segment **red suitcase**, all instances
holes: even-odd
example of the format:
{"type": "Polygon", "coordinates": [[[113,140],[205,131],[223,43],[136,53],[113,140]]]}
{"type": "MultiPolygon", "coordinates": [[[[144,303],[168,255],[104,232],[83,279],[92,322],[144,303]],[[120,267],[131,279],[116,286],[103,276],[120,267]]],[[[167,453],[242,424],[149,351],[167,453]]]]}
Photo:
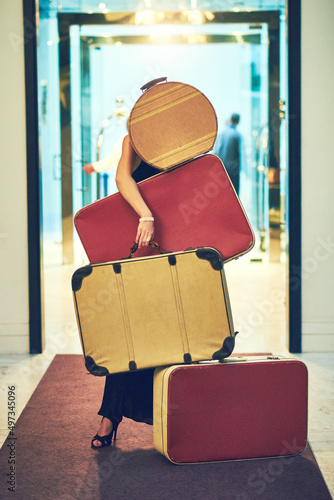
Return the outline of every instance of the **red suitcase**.
{"type": "Polygon", "coordinates": [[[178,365],[155,369],[154,382],[154,447],[175,464],[208,462],[281,456],[300,453],[305,448],[307,440],[307,368],[302,362],[292,359],[270,356],[261,359],[241,358],[231,358],[221,363],[212,362],[189,365],[178,365]]]}
{"type": "MultiPolygon", "coordinates": [[[[155,240],[164,251],[180,251],[190,247],[210,246],[216,248],[221,254],[225,263],[249,251],[254,245],[254,235],[244,210],[221,161],[216,155],[207,154],[172,170],[160,173],[140,183],[139,188],[144,199],[150,208],[155,218],[155,240]]],[[[77,212],[74,219],[76,229],[91,263],[117,260],[127,256],[136,234],[138,223],[138,215],[118,192],[85,207],[77,212]]],[[[138,251],[138,256],[151,255],[152,249],[145,248],[138,251]]]]}

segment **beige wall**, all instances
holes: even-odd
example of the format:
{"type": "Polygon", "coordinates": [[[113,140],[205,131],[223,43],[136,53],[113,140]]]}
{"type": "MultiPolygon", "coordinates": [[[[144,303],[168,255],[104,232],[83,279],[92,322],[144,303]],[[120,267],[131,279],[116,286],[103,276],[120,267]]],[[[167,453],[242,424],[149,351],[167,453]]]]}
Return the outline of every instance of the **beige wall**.
{"type": "Polygon", "coordinates": [[[0,192],[0,278],[1,282],[0,291],[0,353],[29,353],[28,271],[27,240],[27,212],[25,114],[24,57],[23,21],[22,2],[18,0],[12,1],[0,0],[0,27],[1,39],[0,62],[1,71],[0,86],[1,129],[0,138],[0,167],[1,171],[0,192]]]}
{"type": "Polygon", "coordinates": [[[334,28],[334,0],[302,0],[302,208],[302,348],[304,352],[317,351],[334,351],[334,28]]]}

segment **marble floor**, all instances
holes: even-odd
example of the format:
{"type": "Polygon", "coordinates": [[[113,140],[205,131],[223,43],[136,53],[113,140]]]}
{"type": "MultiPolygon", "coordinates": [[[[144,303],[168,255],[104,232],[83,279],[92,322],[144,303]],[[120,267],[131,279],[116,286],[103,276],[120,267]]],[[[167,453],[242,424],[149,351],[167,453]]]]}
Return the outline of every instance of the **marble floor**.
{"type": "MultiPolygon", "coordinates": [[[[238,260],[226,264],[225,269],[230,295],[235,326],[235,330],[239,332],[236,342],[235,352],[243,353],[260,352],[272,352],[276,354],[289,355],[287,347],[285,303],[285,263],[253,262],[245,256],[238,260]]],[[[0,445],[4,442],[7,435],[7,385],[16,385],[17,416],[20,414],[55,355],[59,353],[81,354],[81,349],[72,302],[70,279],[74,270],[73,266],[59,266],[50,262],[45,269],[45,349],[42,355],[0,355],[0,445]]],[[[309,421],[308,434],[311,445],[326,482],[333,497],[334,493],[334,388],[334,353],[304,353],[293,356],[306,363],[309,373],[309,421]]]]}

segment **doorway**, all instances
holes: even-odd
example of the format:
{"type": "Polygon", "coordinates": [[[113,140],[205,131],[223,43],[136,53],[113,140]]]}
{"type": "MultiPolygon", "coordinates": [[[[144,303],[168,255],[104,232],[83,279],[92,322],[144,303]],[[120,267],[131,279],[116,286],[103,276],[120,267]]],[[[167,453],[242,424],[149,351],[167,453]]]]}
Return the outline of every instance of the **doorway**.
{"type": "MultiPolygon", "coordinates": [[[[282,153],[285,149],[284,118],[284,97],[280,91],[280,45],[279,12],[201,12],[201,20],[186,19],[184,13],[154,13],[154,19],[146,19],[135,14],[58,14],[60,115],[59,140],[53,153],[54,179],[57,187],[55,209],[59,231],[57,261],[59,265],[80,262],[84,257],[81,246],[73,229],[73,216],[82,207],[116,190],[114,181],[115,171],[89,176],[82,170],[82,166],[106,155],[125,131],[125,120],[114,120],[113,115],[120,101],[127,115],[140,94],[139,87],[147,81],[160,76],[167,76],[169,81],[175,80],[194,85],[208,97],[216,109],[220,131],[232,112],[239,112],[241,119],[239,128],[243,138],[243,147],[240,197],[256,234],[257,244],[250,257],[255,262],[285,262],[285,166],[282,153]],[[102,131],[103,145],[97,143],[102,131]]],[[[285,283],[281,283],[285,294],[285,283]]]]}
{"type": "Polygon", "coordinates": [[[185,23],[184,14],[177,13],[155,13],[155,21],[163,18],[164,22],[152,25],[142,18],[139,25],[137,13],[125,16],[109,15],[59,14],[59,71],[61,138],[59,151],[53,154],[53,163],[57,165],[59,174],[55,181],[58,191],[55,217],[61,225],[62,263],[73,263],[76,238],[72,225],[73,215],[82,207],[115,190],[114,171],[102,176],[87,176],[82,170],[82,166],[104,156],[125,130],[125,121],[109,120],[108,126],[103,125],[114,112],[119,97],[128,113],[140,94],[139,87],[146,81],[166,74],[169,80],[177,80],[197,86],[212,102],[217,112],[219,129],[223,128],[231,113],[237,112],[241,115],[240,130],[243,136],[241,183],[241,199],[257,235],[257,259],[268,259],[273,262],[284,259],[285,167],[279,163],[285,137],[281,132],[282,103],[280,99],[279,56],[279,12],[252,12],[206,13],[200,24],[185,23]],[[103,148],[98,149],[97,140],[103,128],[103,148]]]}
{"type": "MultiPolygon", "coordinates": [[[[138,85],[162,75],[168,75],[168,79],[190,83],[201,90],[211,101],[217,113],[220,133],[224,129],[231,114],[237,111],[241,116],[240,130],[242,135],[241,187],[241,199],[253,226],[258,235],[257,259],[265,258],[269,253],[269,209],[267,197],[268,187],[266,183],[268,162],[268,56],[268,32],[266,23],[250,27],[240,24],[222,25],[188,27],[183,25],[167,26],[164,34],[156,34],[146,35],[143,29],[138,35],[138,27],[127,26],[127,33],[117,27],[82,26],[71,29],[71,45],[79,47],[71,59],[75,68],[81,68],[81,76],[72,78],[77,81],[71,92],[77,98],[72,100],[72,149],[82,154],[76,160],[76,164],[92,163],[110,153],[121,135],[125,133],[126,118],[140,93],[138,85]],[[116,116],[121,108],[123,112],[121,119],[116,116]]],[[[78,169],[73,178],[73,212],[75,213],[87,204],[116,191],[114,170],[99,176],[88,176],[78,169]]]]}

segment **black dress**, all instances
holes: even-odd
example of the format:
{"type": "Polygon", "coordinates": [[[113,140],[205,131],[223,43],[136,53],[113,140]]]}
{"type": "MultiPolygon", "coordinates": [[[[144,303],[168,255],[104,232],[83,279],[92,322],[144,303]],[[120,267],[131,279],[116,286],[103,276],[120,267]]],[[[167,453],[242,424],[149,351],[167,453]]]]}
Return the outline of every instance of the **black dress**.
{"type": "MultiPolygon", "coordinates": [[[[151,425],[153,424],[153,378],[154,368],[131,372],[118,373],[109,375],[106,378],[103,398],[101,407],[98,414],[107,418],[114,422],[120,422],[124,416],[138,422],[144,422],[151,425]]],[[[157,169],[142,162],[133,173],[132,176],[137,183],[158,173],[157,169]]]]}

